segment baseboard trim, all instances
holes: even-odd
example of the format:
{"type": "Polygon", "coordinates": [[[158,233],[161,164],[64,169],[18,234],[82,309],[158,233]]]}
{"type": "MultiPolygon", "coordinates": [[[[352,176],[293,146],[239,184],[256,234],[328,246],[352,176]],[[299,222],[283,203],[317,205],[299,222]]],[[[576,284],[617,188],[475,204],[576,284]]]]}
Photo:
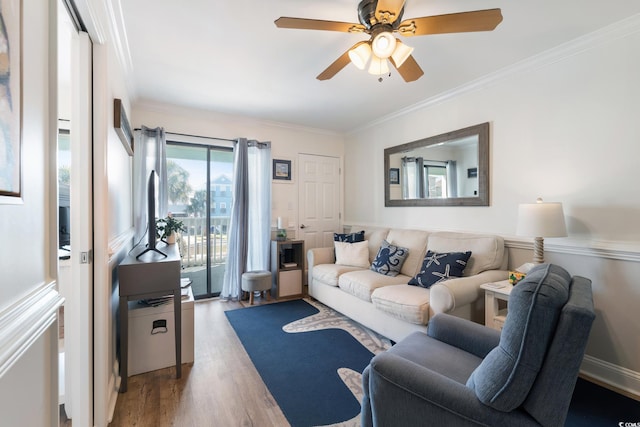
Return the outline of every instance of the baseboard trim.
{"type": "Polygon", "coordinates": [[[110,376],[108,389],[109,391],[109,398],[107,418],[107,423],[109,424],[112,422],[119,393],[120,382],[120,378],[118,374],[119,370],[119,365],[117,359],[114,363],[113,371],[110,376]]]}
{"type": "Polygon", "coordinates": [[[585,354],[580,371],[581,375],[586,379],[591,380],[613,390],[636,400],[640,400],[640,373],[624,368],[585,354]]]}
{"type": "Polygon", "coordinates": [[[25,354],[33,343],[42,336],[47,329],[56,321],[59,307],[63,304],[64,300],[56,290],[56,283],[53,281],[48,283],[42,283],[22,298],[0,312],[0,378],[25,354]]]}

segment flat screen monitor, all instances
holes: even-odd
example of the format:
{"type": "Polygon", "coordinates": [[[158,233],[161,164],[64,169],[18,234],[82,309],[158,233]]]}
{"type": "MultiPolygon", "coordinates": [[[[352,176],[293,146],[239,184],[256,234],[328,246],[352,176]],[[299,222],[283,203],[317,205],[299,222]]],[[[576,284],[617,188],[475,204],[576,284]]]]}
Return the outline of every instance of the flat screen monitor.
{"type": "Polygon", "coordinates": [[[59,247],[68,246],[70,245],[70,206],[59,206],[59,247]]]}
{"type": "Polygon", "coordinates": [[[148,224],[147,231],[148,235],[147,244],[147,248],[137,256],[137,258],[150,251],[156,252],[166,257],[166,254],[156,248],[157,243],[156,216],[159,210],[158,206],[159,200],[158,192],[159,188],[159,181],[158,174],[152,169],[148,180],[147,191],[147,220],[148,224]]]}

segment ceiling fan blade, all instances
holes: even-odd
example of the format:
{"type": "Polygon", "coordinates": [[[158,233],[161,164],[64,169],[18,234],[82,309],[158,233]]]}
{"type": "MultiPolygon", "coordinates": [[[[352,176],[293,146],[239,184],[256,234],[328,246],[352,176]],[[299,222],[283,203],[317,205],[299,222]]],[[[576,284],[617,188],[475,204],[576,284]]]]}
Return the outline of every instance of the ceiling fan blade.
{"type": "Polygon", "coordinates": [[[503,19],[500,9],[490,9],[488,10],[482,10],[424,17],[419,18],[407,19],[400,24],[397,30],[402,36],[414,36],[436,34],[465,32],[486,31],[492,31],[503,19]]]}
{"type": "Polygon", "coordinates": [[[350,48],[328,67],[321,73],[317,77],[318,80],[326,80],[330,79],[334,76],[340,71],[350,62],[349,53],[350,48]]]}
{"type": "Polygon", "coordinates": [[[397,20],[404,5],[405,0],[378,0],[377,2],[375,15],[378,22],[386,23],[391,24],[397,20]]]}
{"type": "Polygon", "coordinates": [[[424,73],[420,66],[419,66],[411,54],[404,62],[400,67],[397,67],[392,57],[389,58],[392,64],[397,70],[398,72],[406,82],[411,82],[416,80],[420,78],[424,73]]]}
{"type": "Polygon", "coordinates": [[[302,29],[317,30],[321,30],[345,32],[364,32],[365,28],[363,25],[354,23],[309,19],[303,18],[281,17],[274,21],[278,28],[302,29]]]}

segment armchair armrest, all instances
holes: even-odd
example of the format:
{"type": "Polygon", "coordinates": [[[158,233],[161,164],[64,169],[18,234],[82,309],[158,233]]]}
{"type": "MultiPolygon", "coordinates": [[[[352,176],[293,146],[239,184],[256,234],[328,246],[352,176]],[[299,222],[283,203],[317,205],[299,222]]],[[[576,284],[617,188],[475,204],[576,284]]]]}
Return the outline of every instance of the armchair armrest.
{"type": "Polygon", "coordinates": [[[507,413],[498,411],[481,403],[477,398],[474,391],[466,386],[427,368],[391,353],[381,353],[372,359],[370,368],[368,397],[371,403],[372,416],[378,426],[399,425],[406,426],[445,425],[449,426],[473,424],[499,426],[521,426],[538,425],[528,414],[518,410],[507,413]]]}
{"type": "Polygon", "coordinates": [[[431,286],[430,291],[430,306],[435,313],[446,313],[452,311],[456,308],[469,304],[483,297],[483,292],[480,288],[480,285],[487,283],[508,279],[508,272],[503,270],[488,270],[476,275],[450,279],[431,286]]]}
{"type": "Polygon", "coordinates": [[[440,341],[461,349],[478,357],[483,358],[499,344],[500,336],[500,332],[476,323],[451,315],[441,313],[432,317],[428,325],[427,334],[431,337],[440,341]]]}

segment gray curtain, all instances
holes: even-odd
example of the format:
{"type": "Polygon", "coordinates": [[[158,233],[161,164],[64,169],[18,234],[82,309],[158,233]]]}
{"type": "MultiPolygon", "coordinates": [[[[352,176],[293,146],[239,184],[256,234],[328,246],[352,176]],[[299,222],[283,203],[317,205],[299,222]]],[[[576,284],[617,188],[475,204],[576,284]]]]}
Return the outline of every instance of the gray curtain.
{"type": "Polygon", "coordinates": [[[270,224],[271,198],[269,167],[270,153],[270,142],[263,143],[240,138],[234,143],[234,162],[233,195],[230,226],[228,237],[228,255],[221,294],[221,298],[228,300],[240,299],[242,274],[247,271],[254,270],[267,270],[269,261],[270,224]]]}
{"type": "Polygon", "coordinates": [[[424,159],[421,157],[402,157],[402,187],[403,199],[425,198],[424,173],[424,159]]]}
{"type": "Polygon", "coordinates": [[[134,135],[133,182],[133,206],[135,238],[136,243],[145,235],[147,228],[147,184],[151,171],[155,170],[159,177],[158,200],[159,212],[155,212],[158,217],[166,217],[168,208],[168,192],[166,162],[166,138],[164,129],[159,127],[153,129],[142,126],[140,130],[134,131],[134,135]]]}

